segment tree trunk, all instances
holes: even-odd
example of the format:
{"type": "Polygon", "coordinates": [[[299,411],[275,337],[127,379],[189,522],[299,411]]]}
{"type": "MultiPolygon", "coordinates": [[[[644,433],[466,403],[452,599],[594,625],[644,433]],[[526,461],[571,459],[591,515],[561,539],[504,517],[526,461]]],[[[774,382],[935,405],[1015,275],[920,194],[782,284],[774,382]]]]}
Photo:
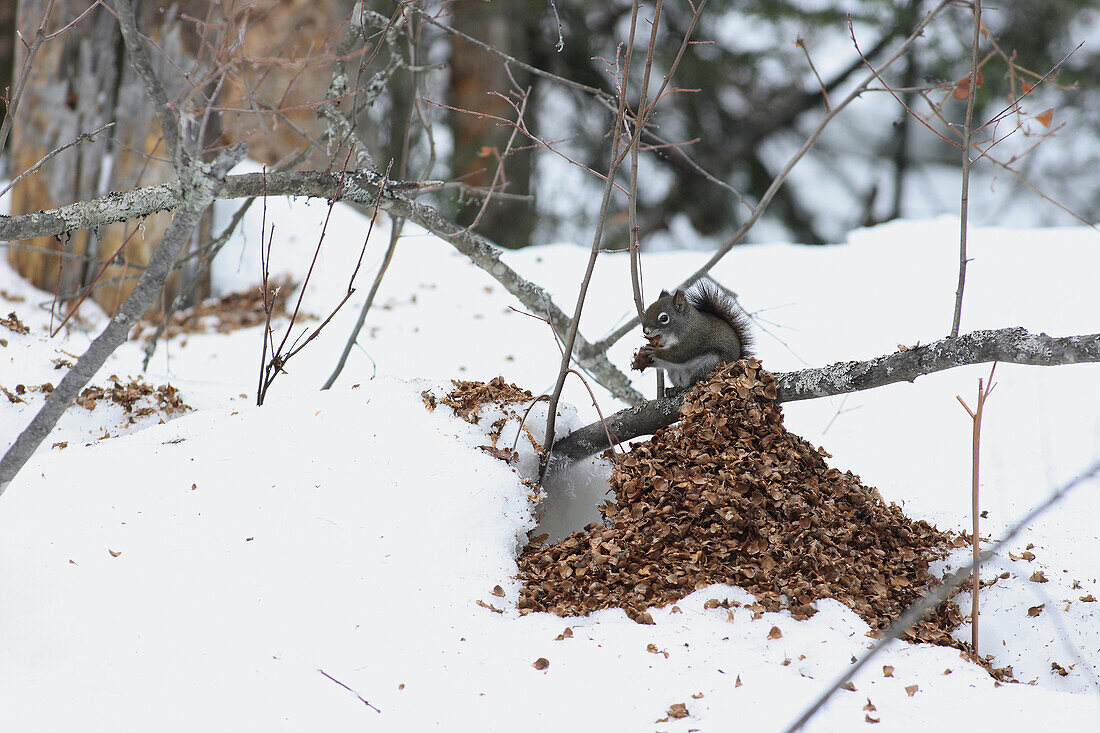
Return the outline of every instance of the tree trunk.
{"type": "MultiPolygon", "coordinates": [[[[450,65],[450,104],[458,109],[485,113],[515,121],[517,112],[504,100],[490,92],[507,95],[516,90],[501,58],[459,37],[452,37],[450,65]]],[[[488,187],[492,182],[499,159],[496,155],[504,153],[512,128],[495,120],[461,112],[448,112],[448,120],[454,142],[451,164],[451,176],[471,186],[488,187]]],[[[457,0],[452,6],[452,27],[484,42],[509,55],[525,57],[530,12],[523,0],[497,0],[488,4],[482,0],[457,0]]],[[[536,214],[529,202],[493,198],[476,227],[503,247],[519,247],[530,244],[536,214]]],[[[528,149],[512,153],[506,160],[504,169],[507,185],[503,190],[509,194],[529,194],[531,178],[531,154],[528,149]]],[[[456,219],[463,226],[472,223],[481,207],[482,198],[463,200],[456,219]]],[[[524,118],[534,131],[534,100],[529,100],[524,118]]],[[[521,85],[529,83],[523,71],[514,67],[511,74],[521,85]]],[[[528,147],[532,142],[520,133],[512,147],[528,147]]]]}
{"type": "MultiPolygon", "coordinates": [[[[30,212],[93,198],[105,193],[172,179],[176,173],[166,155],[157,118],[149,108],[140,83],[128,65],[115,18],[106,8],[98,7],[69,30],[43,44],[36,59],[13,128],[10,171],[14,178],[50,152],[114,120],[114,127],[54,157],[38,172],[22,180],[12,191],[12,213],[30,212]]],[[[168,213],[158,213],[137,222],[125,222],[93,231],[76,231],[61,239],[43,238],[26,243],[40,250],[10,250],[8,257],[15,268],[36,286],[56,293],[60,302],[77,299],[107,261],[93,298],[112,314],[129,294],[171,219],[168,213]],[[58,257],[59,249],[76,257],[58,257]]],[[[139,10],[138,27],[167,54],[151,53],[163,78],[178,81],[168,89],[173,96],[182,89],[183,80],[173,64],[189,69],[198,47],[193,25],[177,20],[182,11],[205,18],[205,3],[190,0],[180,3],[143,3],[139,10]]],[[[57,0],[48,31],[53,32],[72,22],[89,7],[86,0],[57,0]]],[[[16,22],[25,37],[32,37],[44,13],[45,0],[22,0],[16,22]]],[[[205,216],[188,248],[208,239],[210,216],[205,216]]],[[[180,273],[172,275],[166,295],[173,298],[181,283],[180,273]]],[[[16,69],[26,50],[17,44],[16,69]]]]}

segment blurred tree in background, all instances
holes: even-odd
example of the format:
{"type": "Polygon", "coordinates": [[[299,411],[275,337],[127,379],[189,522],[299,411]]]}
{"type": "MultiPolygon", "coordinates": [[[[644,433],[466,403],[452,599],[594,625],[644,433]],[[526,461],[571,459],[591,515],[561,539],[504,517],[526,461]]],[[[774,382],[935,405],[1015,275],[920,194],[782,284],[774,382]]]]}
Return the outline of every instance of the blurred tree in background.
{"type": "MultiPolygon", "coordinates": [[[[571,0],[466,0],[409,3],[369,0],[364,5],[391,21],[370,31],[391,34],[388,48],[361,62],[356,79],[361,86],[380,79],[385,89],[362,102],[357,128],[381,165],[450,182],[429,199],[503,246],[586,238],[596,213],[600,181],[590,171],[606,170],[611,110],[605,100],[526,70],[519,62],[613,95],[615,59],[621,59],[632,6],[624,0],[600,3],[571,0]],[[524,133],[513,135],[522,100],[524,133]],[[488,188],[493,199],[480,211],[488,188]],[[493,47],[489,51],[461,34],[493,47]]],[[[823,94],[841,96],[868,70],[853,48],[847,24],[850,13],[860,47],[872,65],[885,56],[931,5],[930,0],[852,0],[840,4],[807,0],[711,0],[668,92],[660,103],[645,142],[652,147],[642,160],[639,224],[644,246],[711,246],[731,234],[801,140],[826,110],[823,94]]],[[[787,238],[809,244],[841,240],[849,228],[894,218],[955,211],[958,193],[944,191],[935,171],[953,172],[959,156],[884,92],[873,92],[837,119],[782,190],[753,239],[787,238]]],[[[261,0],[217,5],[227,17],[244,18],[240,69],[218,92],[224,116],[219,144],[249,141],[252,156],[268,165],[339,166],[341,155],[323,136],[316,105],[325,95],[333,57],[353,1],[261,0]]],[[[1070,123],[1021,163],[1050,196],[1087,219],[1100,219],[1100,182],[1088,174],[1100,154],[1097,55],[1088,44],[1057,69],[1057,87],[1038,89],[1028,112],[1055,109],[1055,122],[1070,123]]],[[[1044,75],[1080,42],[1100,39],[1097,3],[1066,0],[1022,0],[985,9],[988,32],[1020,66],[1044,75]]],[[[957,82],[969,69],[970,10],[959,5],[941,16],[918,45],[887,77],[910,109],[927,116],[917,88],[957,82]]],[[[662,6],[651,94],[674,59],[692,15],[690,3],[669,1],[662,6]]],[[[12,2],[0,4],[0,73],[10,80],[17,55],[13,29],[33,33],[43,1],[21,0],[17,23],[12,2]]],[[[1004,108],[1012,80],[1004,64],[993,58],[985,67],[975,118],[984,119],[1004,108]]],[[[153,2],[158,19],[198,29],[193,19],[210,18],[214,3],[153,2]]],[[[614,202],[608,241],[615,247],[626,242],[625,201],[614,202]]],[[[7,156],[9,172],[33,156],[18,128],[7,156]]],[[[1035,205],[1026,223],[1069,222],[1056,208],[1035,205]]],[[[1032,125],[1004,145],[1029,149],[1043,131],[1032,125]]],[[[51,27],[70,23],[86,2],[64,2],[51,27]]],[[[941,110],[948,121],[958,121],[965,105],[948,99],[941,110]]],[[[64,203],[54,198],[20,204],[26,210],[64,203]]],[[[644,51],[651,26],[642,22],[635,43],[644,51]]],[[[77,165],[78,155],[61,155],[51,166],[77,165]]],[[[996,184],[1002,189],[1021,184],[1002,172],[996,184]]],[[[30,85],[47,84],[49,74],[37,74],[30,85]]],[[[99,176],[93,185],[110,187],[112,178],[99,176]]],[[[645,4],[640,15],[652,19],[653,4],[645,4]]],[[[636,99],[640,68],[630,79],[636,99]]],[[[99,7],[85,25],[109,13],[99,7]]],[[[107,146],[125,144],[115,132],[107,146]]],[[[96,69],[109,77],[110,63],[96,69]]]]}

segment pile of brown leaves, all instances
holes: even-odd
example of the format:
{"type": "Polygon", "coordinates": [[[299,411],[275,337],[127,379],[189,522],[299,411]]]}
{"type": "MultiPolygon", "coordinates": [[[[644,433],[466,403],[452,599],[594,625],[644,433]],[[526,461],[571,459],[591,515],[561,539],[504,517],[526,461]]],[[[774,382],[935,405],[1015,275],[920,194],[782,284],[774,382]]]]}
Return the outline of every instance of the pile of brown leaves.
{"type": "MultiPolygon", "coordinates": [[[[688,392],[681,412],[683,419],[616,459],[610,483],[616,499],[601,507],[606,526],[595,523],[552,546],[529,547],[519,560],[525,584],[518,605],[521,612],[547,611],[562,615],[585,614],[600,608],[620,607],[639,622],[652,622],[644,609],[670,603],[712,583],[736,584],[755,594],[761,611],[788,608],[797,620],[814,615],[813,601],[831,596],[850,607],[875,629],[883,629],[937,581],[929,572],[929,564],[962,542],[924,522],[909,520],[896,505],[885,503],[876,489],[862,485],[857,476],[826,466],[827,453],[784,429],[773,375],[761,370],[758,360],[749,359],[724,367],[688,392]]],[[[961,646],[945,632],[961,620],[957,607],[949,603],[908,635],[914,640],[961,646]]]]}
{"type": "Polygon", "coordinates": [[[154,387],[138,377],[123,385],[117,376],[113,375],[108,379],[114,384],[106,388],[91,386],[84,389],[74,402],[89,410],[93,410],[99,401],[106,400],[123,407],[127,414],[129,424],[133,424],[137,419],[159,412],[167,416],[192,410],[181,398],[178,390],[170,384],[154,387]],[[156,406],[139,406],[147,397],[149,402],[155,401],[156,406]]]}
{"type": "MultiPolygon", "coordinates": [[[[182,334],[207,333],[230,333],[237,330],[262,325],[268,320],[265,312],[262,288],[258,287],[234,293],[219,298],[206,300],[188,309],[174,314],[165,330],[165,336],[172,337],[182,334]]],[[[288,316],[287,306],[298,285],[287,278],[271,283],[272,289],[278,288],[278,296],[274,299],[272,318],[288,316]]],[[[145,339],[151,338],[154,331],[160,324],[162,316],[152,315],[142,320],[143,329],[150,329],[145,339]]],[[[299,312],[299,319],[304,316],[299,312]]]]}

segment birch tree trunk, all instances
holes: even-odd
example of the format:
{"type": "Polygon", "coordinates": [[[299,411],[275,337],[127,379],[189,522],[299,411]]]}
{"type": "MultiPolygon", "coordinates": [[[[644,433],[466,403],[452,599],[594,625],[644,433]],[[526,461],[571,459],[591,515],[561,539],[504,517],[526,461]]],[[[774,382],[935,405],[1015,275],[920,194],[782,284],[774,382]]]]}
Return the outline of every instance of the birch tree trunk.
{"type": "MultiPolygon", "coordinates": [[[[159,124],[132,69],[128,66],[115,17],[101,6],[70,29],[43,44],[28,79],[24,98],[16,115],[11,142],[11,176],[28,169],[48,153],[113,120],[116,126],[54,157],[40,171],[22,180],[12,191],[12,214],[31,212],[94,198],[105,193],[175,179],[175,171],[166,156],[159,124]]],[[[8,259],[18,272],[40,288],[57,293],[60,302],[77,298],[106,262],[110,261],[93,296],[111,314],[127,298],[170,221],[170,214],[158,212],[141,221],[117,224],[91,231],[76,231],[63,238],[42,238],[24,243],[38,250],[9,250],[8,259]],[[57,257],[60,250],[78,257],[57,257]]],[[[206,17],[206,4],[196,0],[180,2],[151,2],[140,5],[138,23],[172,61],[159,54],[152,59],[163,79],[178,81],[167,90],[173,98],[182,88],[183,80],[172,64],[189,69],[198,49],[193,25],[179,20],[181,12],[206,17]]],[[[31,37],[41,20],[45,0],[21,0],[16,23],[25,37],[31,37]]],[[[88,8],[87,0],[58,0],[51,18],[50,33],[68,25],[88,8]]],[[[210,216],[206,214],[184,252],[209,237],[210,216]]],[[[167,297],[174,297],[182,279],[179,272],[170,277],[167,297]]],[[[16,43],[16,69],[26,49],[16,43]]],[[[216,121],[212,121],[208,139],[218,135],[216,121]]]]}

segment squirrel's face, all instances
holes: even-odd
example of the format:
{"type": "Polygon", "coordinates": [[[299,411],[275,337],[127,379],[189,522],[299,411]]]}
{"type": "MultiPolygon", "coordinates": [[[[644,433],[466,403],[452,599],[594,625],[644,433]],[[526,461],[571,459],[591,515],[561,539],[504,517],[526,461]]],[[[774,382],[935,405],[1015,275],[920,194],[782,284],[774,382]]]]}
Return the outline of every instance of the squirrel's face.
{"type": "Polygon", "coordinates": [[[679,337],[686,329],[686,320],[692,308],[682,290],[677,290],[675,294],[669,294],[665,291],[661,292],[661,297],[648,307],[642,319],[643,334],[655,347],[667,349],[676,346],[679,341],[679,337]]]}

